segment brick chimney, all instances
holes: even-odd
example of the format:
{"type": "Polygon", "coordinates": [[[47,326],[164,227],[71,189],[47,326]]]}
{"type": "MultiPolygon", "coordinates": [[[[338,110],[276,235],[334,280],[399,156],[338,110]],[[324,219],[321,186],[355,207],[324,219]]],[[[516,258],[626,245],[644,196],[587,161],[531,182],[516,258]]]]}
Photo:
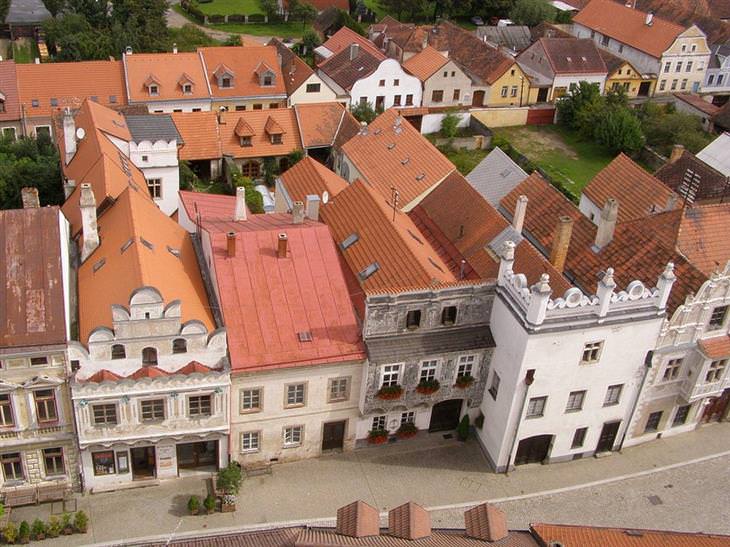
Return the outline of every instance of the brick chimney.
{"type": "Polygon", "coordinates": [[[306,195],[306,217],[312,220],[317,221],[319,220],[320,198],[318,195],[306,195]]]}
{"type": "Polygon", "coordinates": [[[619,202],[613,198],[609,198],[606,202],[600,214],[599,219],[598,227],[595,238],[594,250],[598,251],[610,243],[613,238],[617,220],[619,202]]]}
{"type": "Polygon", "coordinates": [[[485,503],[472,508],[465,512],[465,531],[467,536],[476,539],[491,542],[500,541],[508,536],[508,532],[506,516],[504,512],[493,505],[485,503]]]}
{"type": "Polygon", "coordinates": [[[680,159],[685,149],[683,145],[679,144],[675,144],[672,148],[669,160],[669,163],[672,164],[676,162],[676,161],[680,159]]]}
{"type": "Polygon", "coordinates": [[[246,190],[244,186],[240,186],[236,188],[236,194],[234,216],[234,221],[247,221],[247,213],[245,199],[245,194],[246,190]]]}
{"type": "Polygon", "coordinates": [[[350,61],[353,61],[358,56],[359,52],[359,44],[355,43],[351,43],[349,49],[349,57],[350,61]]]}
{"type": "Polygon", "coordinates": [[[304,203],[301,201],[295,201],[292,206],[292,220],[293,224],[303,224],[305,216],[304,209],[304,203]]]}
{"type": "Polygon", "coordinates": [[[558,271],[563,272],[571,239],[573,224],[573,219],[568,216],[560,216],[555,228],[550,255],[550,262],[558,271]]]}
{"type": "Polygon", "coordinates": [[[512,225],[515,231],[521,234],[523,227],[526,213],[526,209],[528,202],[528,198],[524,195],[520,195],[517,200],[515,207],[514,216],[513,215],[512,225]]]}
{"type": "Polygon", "coordinates": [[[422,507],[412,502],[408,502],[391,510],[388,515],[388,527],[390,535],[401,538],[412,540],[424,538],[431,535],[431,523],[430,514],[422,507]]]}
{"type": "Polygon", "coordinates": [[[92,252],[99,246],[100,242],[98,231],[97,220],[96,200],[92,189],[90,183],[83,183],[80,187],[81,190],[79,203],[81,212],[82,224],[83,246],[81,252],[81,262],[85,261],[92,252]]]}
{"type": "Polygon", "coordinates": [[[287,254],[288,246],[288,238],[285,232],[278,235],[277,258],[286,258],[287,254]]]}
{"type": "Polygon", "coordinates": [[[359,500],[337,510],[337,515],[336,530],[338,534],[358,538],[379,535],[379,511],[363,501],[359,500]]]}
{"type": "Polygon", "coordinates": [[[38,189],[35,187],[23,187],[21,190],[21,197],[22,205],[23,209],[38,208],[40,207],[39,200],[38,189]]]}
{"type": "Polygon", "coordinates": [[[226,234],[227,246],[227,255],[230,259],[236,256],[236,232],[229,232],[226,234]]]}

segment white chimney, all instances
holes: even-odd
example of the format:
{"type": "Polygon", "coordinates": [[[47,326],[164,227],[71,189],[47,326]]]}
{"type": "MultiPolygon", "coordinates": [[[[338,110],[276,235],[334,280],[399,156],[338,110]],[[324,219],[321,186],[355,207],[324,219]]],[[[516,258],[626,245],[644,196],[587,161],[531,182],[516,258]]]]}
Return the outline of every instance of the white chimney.
{"type": "Polygon", "coordinates": [[[292,208],[292,218],[293,224],[303,224],[305,216],[304,211],[304,203],[300,201],[294,201],[292,208]]]}
{"type": "Polygon", "coordinates": [[[608,245],[612,241],[616,225],[619,203],[613,198],[609,198],[606,202],[600,214],[597,232],[596,233],[594,249],[597,251],[608,245]]]}
{"type": "Polygon", "coordinates": [[[654,15],[651,11],[646,14],[645,24],[648,26],[651,26],[653,22],[653,19],[654,15]]]}
{"type": "Polygon", "coordinates": [[[63,117],[63,127],[64,147],[65,151],[64,158],[65,164],[68,165],[75,155],[77,149],[75,120],[69,108],[66,108],[63,117]]]}
{"type": "Polygon", "coordinates": [[[318,195],[306,195],[306,217],[312,220],[317,221],[319,220],[320,198],[318,195]]]}
{"type": "Polygon", "coordinates": [[[245,193],[246,189],[243,185],[236,188],[234,217],[234,221],[247,221],[247,212],[245,200],[245,193]]]}
{"type": "Polygon", "coordinates": [[[172,50],[173,54],[177,54],[178,52],[178,48],[176,43],[173,43],[172,50]]]}
{"type": "Polygon", "coordinates": [[[66,179],[63,184],[64,194],[64,198],[67,199],[72,194],[75,189],[76,185],[76,181],[71,179],[66,179]]]}
{"type": "Polygon", "coordinates": [[[514,214],[512,222],[512,226],[516,232],[521,234],[523,227],[526,213],[526,209],[528,202],[528,198],[524,195],[520,195],[517,200],[514,214]]]}
{"type": "Polygon", "coordinates": [[[350,56],[349,54],[350,61],[352,61],[358,56],[359,52],[359,44],[355,43],[354,43],[350,45],[350,56]]]}
{"type": "Polygon", "coordinates": [[[98,247],[100,243],[97,224],[96,200],[92,189],[89,183],[81,183],[80,207],[82,219],[82,225],[83,245],[81,253],[81,262],[85,261],[92,252],[98,247]]]}

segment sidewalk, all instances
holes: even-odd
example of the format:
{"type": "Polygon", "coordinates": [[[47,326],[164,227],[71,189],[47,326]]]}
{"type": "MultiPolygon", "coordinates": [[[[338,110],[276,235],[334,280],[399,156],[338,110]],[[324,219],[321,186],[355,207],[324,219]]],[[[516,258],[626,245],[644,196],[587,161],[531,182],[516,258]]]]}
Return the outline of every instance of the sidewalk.
{"type": "MultiPolygon", "coordinates": [[[[522,466],[508,475],[496,475],[490,471],[475,440],[463,443],[434,434],[385,446],[368,448],[349,453],[275,466],[271,475],[254,477],[244,481],[235,513],[191,517],[187,515],[186,504],[191,494],[205,495],[204,479],[198,477],[165,481],[160,486],[103,494],[79,496],[77,506],[90,514],[91,526],[84,543],[122,542],[142,537],[174,535],[198,530],[202,533],[217,529],[311,519],[331,519],[339,507],[359,498],[384,511],[410,499],[432,509],[486,501],[501,501],[604,481],[617,480],[698,459],[730,452],[730,423],[709,425],[693,432],[631,448],[604,458],[592,458],[559,464],[522,466]]],[[[50,506],[19,508],[13,512],[13,520],[47,518],[50,506]]],[[[45,542],[52,546],[79,545],[80,535],[45,542]]]]}

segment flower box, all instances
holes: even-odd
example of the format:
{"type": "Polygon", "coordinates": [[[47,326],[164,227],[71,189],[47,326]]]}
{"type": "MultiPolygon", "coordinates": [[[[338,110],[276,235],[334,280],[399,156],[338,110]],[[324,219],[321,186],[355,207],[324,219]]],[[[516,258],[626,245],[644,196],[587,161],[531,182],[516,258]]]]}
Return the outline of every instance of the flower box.
{"type": "Polygon", "coordinates": [[[408,422],[401,425],[397,431],[396,434],[398,438],[403,439],[409,438],[415,436],[418,432],[418,430],[414,423],[408,422]]]}
{"type": "Polygon", "coordinates": [[[400,385],[395,385],[391,386],[384,386],[376,393],[376,397],[383,400],[393,400],[398,399],[401,397],[403,390],[400,385]]]}
{"type": "Polygon", "coordinates": [[[440,389],[440,385],[439,381],[434,379],[435,380],[421,380],[416,387],[416,391],[421,394],[428,395],[432,394],[436,392],[440,389]]]}
{"type": "Polygon", "coordinates": [[[457,377],[455,384],[456,388],[464,389],[470,386],[474,383],[474,378],[470,375],[461,376],[457,377]]]}
{"type": "Polygon", "coordinates": [[[388,435],[387,431],[383,430],[371,430],[368,435],[368,443],[373,444],[385,444],[388,440],[388,435]]]}

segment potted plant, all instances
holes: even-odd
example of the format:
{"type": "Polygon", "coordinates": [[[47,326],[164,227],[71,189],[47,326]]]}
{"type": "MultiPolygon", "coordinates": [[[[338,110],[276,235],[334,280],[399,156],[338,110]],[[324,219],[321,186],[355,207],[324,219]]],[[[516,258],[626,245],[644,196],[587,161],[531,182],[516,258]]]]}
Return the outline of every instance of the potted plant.
{"type": "Polygon", "coordinates": [[[80,533],[86,533],[88,528],[88,521],[89,521],[88,517],[84,511],[77,511],[74,517],[74,528],[80,533]]]}
{"type": "Polygon", "coordinates": [[[27,521],[23,520],[20,525],[18,531],[18,541],[22,544],[26,544],[30,542],[30,527],[27,521]]]}
{"type": "Polygon", "coordinates": [[[63,512],[61,519],[61,533],[64,535],[69,535],[73,534],[73,528],[71,520],[71,514],[67,512],[63,512]]]}
{"type": "Polygon", "coordinates": [[[211,514],[214,513],[216,505],[216,500],[214,496],[210,494],[208,494],[208,496],[204,499],[203,504],[207,512],[207,514],[211,514]]]}
{"type": "Polygon", "coordinates": [[[470,422],[469,415],[466,413],[458,425],[456,430],[458,439],[463,442],[467,441],[469,434],[470,422]]]}
{"type": "Polygon", "coordinates": [[[18,536],[18,530],[14,522],[8,522],[4,528],[2,532],[3,537],[6,543],[10,544],[14,544],[18,536]]]}
{"type": "Polygon", "coordinates": [[[32,539],[37,541],[44,540],[46,536],[46,528],[45,523],[38,518],[37,518],[32,522],[31,529],[31,533],[32,539]]]}
{"type": "Polygon", "coordinates": [[[57,516],[51,516],[48,523],[47,528],[47,536],[50,538],[56,538],[60,535],[61,529],[61,523],[57,516]]]}
{"type": "Polygon", "coordinates": [[[382,386],[376,395],[379,399],[386,400],[393,400],[398,399],[401,397],[403,390],[400,385],[394,385],[390,386],[382,386]]]}
{"type": "Polygon", "coordinates": [[[440,384],[438,380],[434,379],[429,380],[425,379],[421,379],[416,387],[416,391],[421,394],[428,395],[432,394],[436,392],[440,389],[440,384]]]}
{"type": "Polygon", "coordinates": [[[223,512],[234,512],[236,509],[236,496],[229,494],[227,494],[222,497],[221,510],[223,512]]]}
{"type": "Polygon", "coordinates": [[[465,389],[474,383],[474,377],[469,374],[465,374],[467,375],[462,375],[457,377],[455,384],[455,386],[461,389],[465,389]]]}
{"type": "Polygon", "coordinates": [[[219,470],[217,477],[217,488],[226,494],[237,495],[239,492],[241,484],[243,478],[241,468],[237,463],[231,462],[226,467],[219,470]]]}
{"type": "Polygon", "coordinates": [[[189,499],[187,505],[189,511],[191,515],[197,515],[199,511],[200,505],[200,500],[198,496],[192,495],[189,499]]]}
{"type": "Polygon", "coordinates": [[[399,438],[403,439],[412,437],[417,434],[418,430],[414,423],[410,422],[402,423],[396,433],[399,438]]]}
{"type": "Polygon", "coordinates": [[[382,444],[388,441],[388,432],[382,428],[377,430],[371,430],[368,435],[368,442],[371,444],[382,444]]]}

